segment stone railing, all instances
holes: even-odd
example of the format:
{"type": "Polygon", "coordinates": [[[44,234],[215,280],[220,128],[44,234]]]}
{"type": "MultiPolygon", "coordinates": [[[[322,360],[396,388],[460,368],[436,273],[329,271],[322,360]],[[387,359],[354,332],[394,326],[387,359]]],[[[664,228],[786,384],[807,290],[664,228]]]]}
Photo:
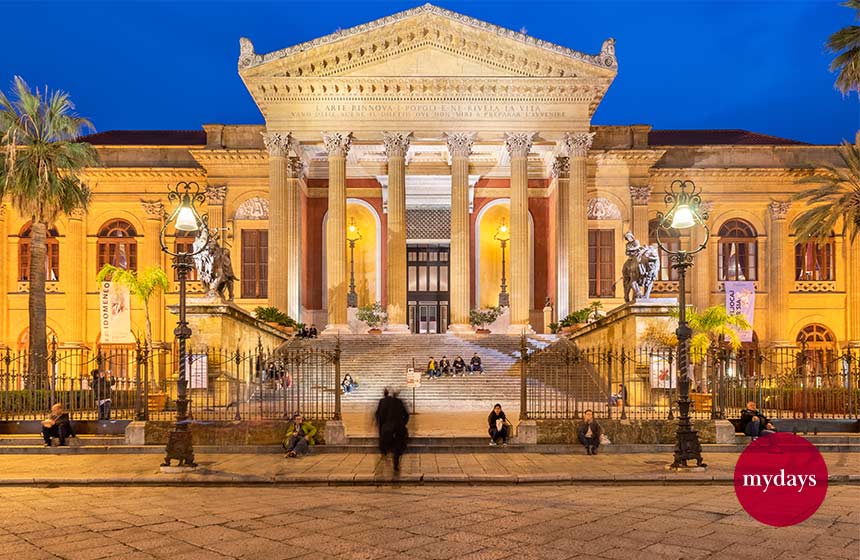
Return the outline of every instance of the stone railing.
{"type": "MultiPolygon", "coordinates": [[[[725,292],[725,282],[719,281],[721,282],[718,282],[717,290],[720,292],[725,292]]],[[[754,290],[757,292],[761,291],[760,290],[760,286],[758,281],[754,281],[754,290]]]]}
{"type": "MultiPolygon", "coordinates": [[[[46,293],[60,293],[59,281],[46,281],[45,285],[45,289],[46,293]]],[[[29,286],[31,284],[27,281],[19,281],[17,284],[17,293],[29,293],[29,286]]]]}
{"type": "Polygon", "coordinates": [[[794,281],[794,292],[807,293],[815,293],[836,292],[836,282],[831,280],[824,280],[818,281],[810,280],[794,281]]]}
{"type": "Polygon", "coordinates": [[[659,280],[654,282],[652,290],[653,293],[677,293],[679,289],[679,281],[661,281],[659,280]]]}

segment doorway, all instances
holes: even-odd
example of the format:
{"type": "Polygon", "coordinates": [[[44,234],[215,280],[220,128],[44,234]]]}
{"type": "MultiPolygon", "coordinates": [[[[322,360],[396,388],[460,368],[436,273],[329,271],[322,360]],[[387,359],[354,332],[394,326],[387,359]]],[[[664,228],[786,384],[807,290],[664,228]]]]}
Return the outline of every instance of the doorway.
{"type": "Polygon", "coordinates": [[[412,333],[419,334],[446,333],[449,320],[449,246],[441,244],[416,244],[407,246],[407,284],[408,322],[412,333]]]}

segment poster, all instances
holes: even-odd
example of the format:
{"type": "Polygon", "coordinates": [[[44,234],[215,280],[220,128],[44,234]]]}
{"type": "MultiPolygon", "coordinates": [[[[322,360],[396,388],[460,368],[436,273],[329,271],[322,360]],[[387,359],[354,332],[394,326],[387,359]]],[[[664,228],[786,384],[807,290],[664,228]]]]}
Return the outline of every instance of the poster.
{"type": "MultiPolygon", "coordinates": [[[[755,294],[755,287],[754,282],[748,281],[725,281],[725,288],[726,300],[725,302],[726,310],[729,315],[743,315],[750,325],[754,325],[755,294]]],[[[752,342],[753,338],[753,332],[751,328],[747,330],[738,330],[738,332],[741,342],[752,342]]]]}
{"type": "Polygon", "coordinates": [[[100,286],[99,314],[100,330],[100,344],[128,344],[136,342],[131,332],[130,303],[129,289],[125,286],[107,281],[103,281],[100,286]]]}
{"type": "Polygon", "coordinates": [[[650,373],[651,387],[655,389],[674,389],[676,386],[676,365],[675,361],[670,361],[667,356],[655,355],[651,357],[650,366],[650,373]]]}
{"type": "Polygon", "coordinates": [[[190,354],[188,357],[189,362],[187,368],[190,389],[207,389],[208,385],[208,354],[190,354]]]}
{"type": "Polygon", "coordinates": [[[414,389],[420,387],[421,381],[421,373],[416,371],[414,368],[408,368],[406,375],[406,387],[414,389]]]}

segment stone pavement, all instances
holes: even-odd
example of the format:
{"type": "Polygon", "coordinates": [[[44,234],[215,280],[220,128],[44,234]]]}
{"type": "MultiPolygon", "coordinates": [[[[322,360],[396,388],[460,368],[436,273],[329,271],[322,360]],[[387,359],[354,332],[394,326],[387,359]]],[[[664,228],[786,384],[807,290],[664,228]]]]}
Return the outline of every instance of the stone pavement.
{"type": "MultiPolygon", "coordinates": [[[[204,484],[261,484],[284,483],[329,484],[376,484],[394,480],[390,460],[382,462],[376,453],[321,453],[295,459],[286,459],[280,454],[197,454],[199,468],[188,474],[163,474],[159,472],[160,455],[148,454],[86,455],[51,454],[47,455],[0,455],[0,486],[40,484],[162,484],[194,482],[204,484]]],[[[679,483],[702,482],[731,483],[737,454],[725,453],[705,455],[710,468],[704,473],[670,473],[663,467],[672,460],[671,453],[602,454],[592,457],[580,454],[495,453],[488,447],[487,452],[462,454],[448,453],[406,454],[398,481],[405,483],[576,483],[679,483]]],[[[832,483],[860,484],[860,453],[824,453],[832,483]]]]}
{"type": "Polygon", "coordinates": [[[327,559],[436,560],[571,559],[672,560],[725,559],[832,560],[860,558],[860,486],[832,486],[820,510],[798,526],[778,528],[761,525],[742,511],[731,488],[713,485],[604,487],[538,486],[521,487],[448,485],[433,487],[223,487],[119,487],[3,488],[0,512],[0,557],[18,560],[94,560],[107,557],[125,560],[327,559]]]}

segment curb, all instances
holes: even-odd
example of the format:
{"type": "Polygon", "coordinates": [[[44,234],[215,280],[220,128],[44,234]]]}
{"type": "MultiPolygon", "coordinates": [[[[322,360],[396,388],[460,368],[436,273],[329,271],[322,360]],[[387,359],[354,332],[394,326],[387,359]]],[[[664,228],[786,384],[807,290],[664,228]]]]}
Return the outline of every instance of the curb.
{"type": "MultiPolygon", "coordinates": [[[[470,475],[459,473],[407,473],[397,477],[375,473],[349,474],[310,474],[263,476],[209,473],[162,474],[132,477],[79,478],[45,477],[0,479],[0,487],[63,486],[277,486],[349,486],[426,485],[528,485],[532,484],[555,485],[602,485],[625,486],[660,485],[733,485],[733,475],[728,473],[642,473],[586,476],[570,473],[559,472],[534,474],[470,475]]],[[[860,485],[860,475],[830,475],[828,481],[829,485],[860,485]]]]}

